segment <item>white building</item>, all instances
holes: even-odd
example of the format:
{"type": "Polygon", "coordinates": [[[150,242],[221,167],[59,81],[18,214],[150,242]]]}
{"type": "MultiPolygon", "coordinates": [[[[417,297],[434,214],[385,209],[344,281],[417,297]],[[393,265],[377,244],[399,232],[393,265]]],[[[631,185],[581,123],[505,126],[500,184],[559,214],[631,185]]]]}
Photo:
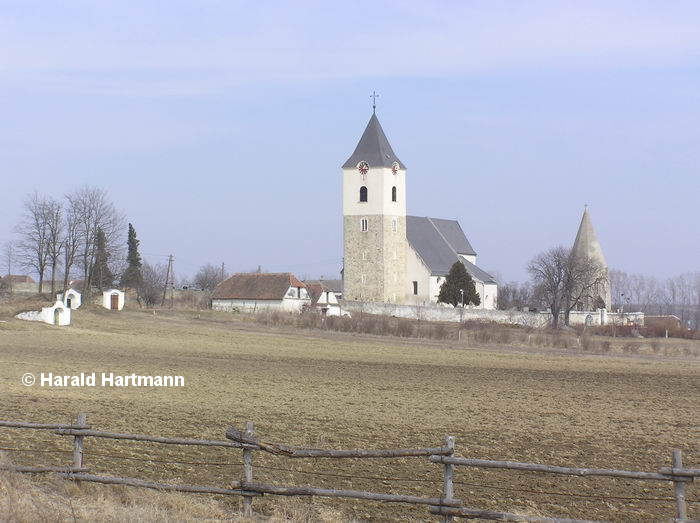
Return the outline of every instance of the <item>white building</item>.
{"type": "Polygon", "coordinates": [[[103,292],[102,299],[102,306],[107,309],[120,311],[123,309],[125,301],[125,293],[117,289],[110,289],[103,292]]]}
{"type": "Polygon", "coordinates": [[[497,302],[497,285],[494,278],[476,266],[476,254],[456,220],[445,220],[407,215],[406,194],[408,189],[406,167],[394,152],[376,115],[372,115],[353,153],[342,166],[343,186],[343,228],[344,240],[343,299],[348,301],[417,304],[436,302],[440,287],[454,262],[461,262],[473,279],[481,302],[478,308],[495,309],[497,302]]]}
{"type": "Polygon", "coordinates": [[[20,313],[15,316],[19,319],[30,321],[40,321],[52,325],[65,326],[70,325],[71,317],[71,310],[65,306],[62,302],[57,300],[54,305],[48,307],[44,307],[39,311],[31,311],[20,313]]]}
{"type": "Polygon", "coordinates": [[[242,312],[257,312],[271,310],[275,310],[291,312],[300,312],[304,306],[311,306],[311,300],[305,285],[290,273],[239,273],[232,276],[217,285],[212,295],[212,309],[221,311],[242,312]]]}
{"type": "Polygon", "coordinates": [[[409,247],[407,255],[407,277],[410,283],[412,293],[405,302],[415,304],[437,303],[440,288],[453,264],[458,261],[462,263],[474,281],[475,287],[481,302],[477,308],[488,309],[497,309],[497,284],[495,279],[476,265],[476,253],[467,239],[459,223],[455,220],[436,219],[427,217],[406,216],[406,233],[409,247]]]}
{"type": "Polygon", "coordinates": [[[311,305],[321,312],[325,316],[341,316],[341,309],[339,301],[333,289],[324,281],[304,281],[311,299],[311,305]]]}
{"type": "Polygon", "coordinates": [[[81,305],[81,294],[74,289],[70,288],[65,293],[57,293],[57,300],[63,303],[67,308],[72,309],[78,309],[81,305]]]}

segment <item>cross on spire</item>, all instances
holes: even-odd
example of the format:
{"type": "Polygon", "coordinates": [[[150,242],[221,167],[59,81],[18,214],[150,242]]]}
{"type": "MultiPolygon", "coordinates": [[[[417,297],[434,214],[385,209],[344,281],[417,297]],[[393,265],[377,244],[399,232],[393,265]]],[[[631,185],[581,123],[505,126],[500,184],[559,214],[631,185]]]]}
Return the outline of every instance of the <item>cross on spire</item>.
{"type": "Polygon", "coordinates": [[[371,96],[370,97],[372,98],[373,102],[372,106],[373,110],[373,114],[377,113],[376,112],[376,98],[380,97],[379,96],[379,94],[375,93],[377,92],[373,90],[373,92],[371,96]]]}

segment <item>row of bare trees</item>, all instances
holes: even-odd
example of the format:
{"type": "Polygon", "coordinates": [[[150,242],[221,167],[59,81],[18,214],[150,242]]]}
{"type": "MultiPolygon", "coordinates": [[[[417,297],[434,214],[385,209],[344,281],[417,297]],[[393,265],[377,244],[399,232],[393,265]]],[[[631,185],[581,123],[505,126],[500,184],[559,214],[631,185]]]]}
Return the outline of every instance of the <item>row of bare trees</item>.
{"type": "Polygon", "coordinates": [[[654,277],[641,274],[630,274],[620,270],[612,270],[609,275],[614,309],[620,309],[640,311],[647,314],[676,315],[685,327],[689,325],[697,329],[700,324],[700,271],[688,272],[664,279],[658,279],[654,277]]]}
{"type": "MultiPolygon", "coordinates": [[[[62,274],[62,290],[67,289],[71,273],[78,269],[82,275],[84,291],[89,295],[94,276],[92,271],[98,251],[99,244],[103,243],[105,255],[110,259],[113,274],[122,273],[124,261],[122,250],[125,217],[114,205],[105,190],[85,185],[60,199],[34,192],[24,200],[22,218],[16,227],[17,240],[6,243],[3,248],[3,261],[9,274],[15,267],[27,270],[38,275],[39,292],[43,292],[45,279],[50,277],[50,291],[53,296],[57,290],[56,279],[62,274]]],[[[104,281],[99,281],[100,288],[104,281]]]]}

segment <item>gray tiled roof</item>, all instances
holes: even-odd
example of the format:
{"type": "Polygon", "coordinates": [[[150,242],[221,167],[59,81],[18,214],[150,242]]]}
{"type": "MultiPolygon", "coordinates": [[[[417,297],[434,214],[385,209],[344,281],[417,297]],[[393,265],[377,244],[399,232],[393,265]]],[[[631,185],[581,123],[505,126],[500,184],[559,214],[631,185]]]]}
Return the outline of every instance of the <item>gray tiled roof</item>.
{"type": "Polygon", "coordinates": [[[373,114],[369,121],[365,130],[355,150],[348,160],[343,164],[342,168],[354,168],[362,161],[366,161],[370,167],[391,167],[396,161],[402,170],[406,168],[395,154],[375,114],[373,114]]]}
{"type": "Polygon", "coordinates": [[[414,216],[406,216],[406,235],[409,243],[434,276],[446,276],[454,262],[461,261],[467,270],[473,278],[485,283],[497,283],[493,277],[475,265],[464,259],[460,254],[476,255],[459,224],[456,220],[445,220],[414,216]]]}

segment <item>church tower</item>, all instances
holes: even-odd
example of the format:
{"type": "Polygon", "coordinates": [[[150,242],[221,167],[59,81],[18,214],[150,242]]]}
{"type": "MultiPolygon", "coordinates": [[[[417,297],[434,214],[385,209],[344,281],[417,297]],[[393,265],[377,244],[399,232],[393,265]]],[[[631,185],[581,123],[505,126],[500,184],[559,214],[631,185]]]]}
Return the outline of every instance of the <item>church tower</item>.
{"type": "MultiPolygon", "coordinates": [[[[572,253],[595,261],[603,267],[607,276],[608,268],[603,252],[592,225],[587,206],[586,205],[581,221],[575,241],[572,248],[572,253]]],[[[593,310],[599,308],[611,309],[611,294],[609,278],[606,276],[606,282],[597,289],[598,296],[587,299],[586,303],[582,304],[585,310],[593,310]]]]}
{"type": "Polygon", "coordinates": [[[363,134],[352,155],[342,166],[343,178],[344,253],[343,296],[345,300],[404,303],[406,291],[406,168],[394,153],[374,111],[363,134]]]}

